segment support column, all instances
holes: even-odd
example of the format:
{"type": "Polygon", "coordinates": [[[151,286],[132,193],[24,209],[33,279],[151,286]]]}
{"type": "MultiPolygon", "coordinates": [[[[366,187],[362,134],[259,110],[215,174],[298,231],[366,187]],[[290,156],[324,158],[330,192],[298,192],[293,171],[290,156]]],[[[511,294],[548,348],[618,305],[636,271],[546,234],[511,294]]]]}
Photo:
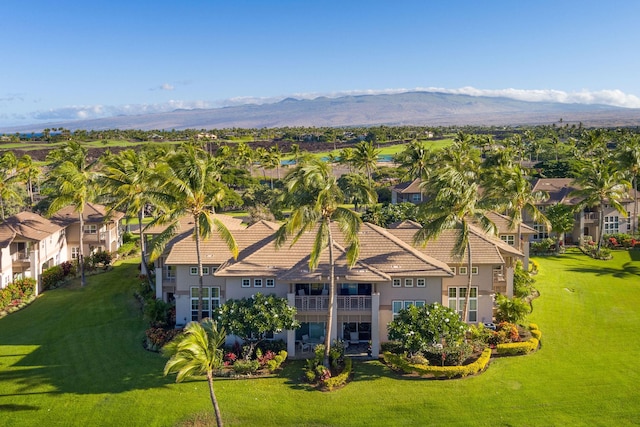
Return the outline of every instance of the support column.
{"type": "MultiPolygon", "coordinates": [[[[286,330],[287,340],[286,338],[287,346],[287,352],[290,357],[295,357],[296,353],[295,336],[295,330],[286,330]]],[[[287,296],[288,305],[295,307],[295,293],[288,293],[287,296]]]]}
{"type": "Polygon", "coordinates": [[[156,268],[155,287],[156,299],[163,299],[163,290],[162,283],[163,279],[162,270],[161,266],[156,268]]]}
{"type": "Polygon", "coordinates": [[[371,349],[373,358],[378,358],[380,351],[380,334],[379,317],[380,295],[379,293],[373,293],[371,297],[372,306],[371,327],[371,349]]]}

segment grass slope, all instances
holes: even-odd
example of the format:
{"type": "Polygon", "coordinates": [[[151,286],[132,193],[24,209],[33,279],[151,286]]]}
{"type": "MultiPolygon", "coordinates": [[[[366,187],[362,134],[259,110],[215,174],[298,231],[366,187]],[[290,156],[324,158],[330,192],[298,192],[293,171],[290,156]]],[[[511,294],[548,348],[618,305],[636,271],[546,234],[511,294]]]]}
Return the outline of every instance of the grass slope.
{"type": "MultiPolygon", "coordinates": [[[[594,261],[576,252],[556,257],[539,258],[541,271],[536,282],[542,296],[535,301],[531,321],[538,323],[543,333],[543,347],[535,354],[523,357],[494,359],[489,369],[478,377],[447,381],[427,381],[396,376],[377,361],[356,364],[355,382],[331,394],[311,391],[299,381],[302,362],[290,363],[279,377],[253,380],[216,380],[215,386],[226,425],[367,425],[488,425],[635,425],[640,418],[640,375],[637,366],[640,355],[640,309],[640,252],[616,252],[613,261],[594,261]]],[[[161,375],[164,359],[141,348],[144,326],[139,309],[132,296],[136,273],[135,264],[128,262],[108,274],[90,277],[87,288],[71,287],[47,292],[28,308],[0,320],[0,416],[5,426],[62,425],[172,426],[198,412],[211,411],[205,380],[176,384],[161,375]]]]}

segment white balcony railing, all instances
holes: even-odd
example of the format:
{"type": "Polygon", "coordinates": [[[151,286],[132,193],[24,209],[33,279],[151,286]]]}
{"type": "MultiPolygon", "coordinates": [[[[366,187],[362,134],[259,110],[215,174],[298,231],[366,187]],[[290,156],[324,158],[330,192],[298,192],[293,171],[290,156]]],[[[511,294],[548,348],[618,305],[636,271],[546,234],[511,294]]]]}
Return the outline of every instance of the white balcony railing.
{"type": "MultiPolygon", "coordinates": [[[[353,295],[355,296],[338,296],[337,301],[337,309],[345,311],[370,311],[372,307],[371,296],[353,295]]],[[[325,311],[328,309],[329,299],[327,295],[311,296],[295,296],[295,306],[298,311],[325,311]]]]}

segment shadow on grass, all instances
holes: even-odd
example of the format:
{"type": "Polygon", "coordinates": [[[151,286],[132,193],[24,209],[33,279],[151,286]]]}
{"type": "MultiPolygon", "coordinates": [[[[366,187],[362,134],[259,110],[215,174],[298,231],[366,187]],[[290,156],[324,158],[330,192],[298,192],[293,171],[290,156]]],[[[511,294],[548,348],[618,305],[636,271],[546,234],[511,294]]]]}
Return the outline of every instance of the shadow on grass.
{"type": "Polygon", "coordinates": [[[0,404],[0,412],[9,412],[28,411],[37,410],[40,408],[39,407],[31,405],[9,404],[0,404]]]}
{"type": "MultiPolygon", "coordinates": [[[[48,291],[28,308],[0,320],[0,388],[0,399],[32,394],[115,394],[133,390],[143,390],[167,386],[174,381],[175,377],[162,377],[162,371],[165,361],[159,354],[147,352],[142,346],[145,324],[140,309],[135,303],[132,290],[136,285],[137,270],[135,264],[121,266],[106,274],[92,277],[86,287],[77,289],[73,287],[48,291]]],[[[11,403],[0,401],[0,407],[11,403]]]]}
{"type": "Polygon", "coordinates": [[[569,271],[590,274],[601,277],[602,276],[611,276],[617,278],[627,278],[640,275],[640,266],[631,262],[627,262],[622,265],[621,268],[597,267],[592,266],[581,268],[571,268],[566,270],[569,271]]]}

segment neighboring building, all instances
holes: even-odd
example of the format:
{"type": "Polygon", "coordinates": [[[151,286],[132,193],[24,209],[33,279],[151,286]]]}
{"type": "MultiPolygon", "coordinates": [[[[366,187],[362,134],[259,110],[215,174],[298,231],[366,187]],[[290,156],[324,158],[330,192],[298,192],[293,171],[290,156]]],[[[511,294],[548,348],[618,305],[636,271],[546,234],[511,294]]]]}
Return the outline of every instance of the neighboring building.
{"type": "MultiPolygon", "coordinates": [[[[0,287],[4,287],[16,279],[28,277],[36,279],[38,283],[37,293],[41,291],[40,277],[43,271],[51,267],[76,258],[79,251],[79,216],[74,212],[72,207],[66,207],[48,219],[31,212],[22,212],[8,218],[0,224],[0,287]]],[[[110,218],[105,217],[106,207],[95,204],[87,204],[84,211],[85,227],[85,253],[101,250],[116,251],[120,244],[120,229],[119,222],[124,214],[116,213],[110,218]]]]}
{"type": "Polygon", "coordinates": [[[22,212],[5,219],[0,226],[0,268],[2,276],[1,288],[17,279],[29,277],[39,281],[40,274],[49,267],[59,264],[67,260],[66,228],[33,212],[22,212]]]}
{"type": "MultiPolygon", "coordinates": [[[[91,203],[87,203],[83,210],[83,252],[85,256],[95,252],[106,251],[113,252],[117,250],[121,244],[121,231],[120,222],[125,215],[120,212],[113,212],[108,216],[108,208],[102,205],[91,203]]],[[[79,213],[75,211],[74,206],[67,206],[54,214],[51,218],[52,221],[66,228],[67,244],[68,248],[67,259],[76,259],[79,253],[80,239],[80,226],[79,213]]]]}
{"type": "Polygon", "coordinates": [[[420,188],[421,181],[418,177],[412,181],[398,184],[391,189],[391,203],[396,204],[406,202],[417,204],[421,203],[424,201],[422,192],[420,188]]]}
{"type": "MultiPolygon", "coordinates": [[[[557,204],[576,206],[581,200],[571,194],[580,188],[571,178],[540,178],[533,184],[533,191],[543,191],[549,195],[548,199],[538,205],[543,214],[547,207],[557,204]]],[[[622,216],[616,209],[608,205],[604,207],[604,226],[606,234],[623,233],[631,233],[633,229],[637,227],[638,218],[633,218],[634,204],[633,197],[629,197],[621,202],[627,212],[627,217],[622,216]]],[[[599,207],[586,207],[575,214],[575,220],[574,229],[565,236],[568,244],[578,243],[582,236],[591,236],[595,241],[600,234],[599,223],[599,207]]],[[[536,223],[528,219],[528,224],[537,231],[533,236],[534,241],[549,237],[549,232],[542,224],[536,223]]]]}
{"type": "MultiPolygon", "coordinates": [[[[360,232],[360,256],[355,266],[349,270],[346,259],[346,244],[338,227],[334,225],[337,294],[331,339],[371,342],[373,356],[379,354],[381,342],[387,341],[387,325],[401,309],[413,304],[420,305],[436,302],[462,311],[467,285],[465,258],[456,258],[451,255],[454,238],[454,232],[444,232],[438,240],[427,244],[424,248],[416,248],[411,243],[413,235],[420,225],[406,221],[389,230],[367,223],[362,224],[360,232]]],[[[234,260],[222,239],[215,234],[203,242],[201,250],[204,269],[204,316],[210,315],[211,310],[228,300],[248,297],[258,292],[288,298],[289,304],[297,308],[297,317],[302,327],[295,331],[286,331],[275,337],[286,340],[289,353],[293,355],[304,334],[319,343],[324,337],[328,304],[329,280],[328,250],[323,251],[317,270],[309,271],[308,263],[315,233],[304,233],[294,245],[287,241],[279,250],[275,246],[275,233],[279,226],[263,220],[244,229],[238,221],[218,214],[232,232],[239,246],[239,257],[234,260]]],[[[489,237],[473,226],[471,232],[473,285],[470,296],[470,322],[492,322],[495,292],[513,295],[513,270],[516,260],[524,258],[524,254],[496,237],[489,237]]],[[[167,301],[175,299],[177,324],[182,325],[197,319],[198,303],[198,274],[192,223],[184,218],[179,233],[167,246],[163,255],[156,260],[156,296],[167,301]]]]}

